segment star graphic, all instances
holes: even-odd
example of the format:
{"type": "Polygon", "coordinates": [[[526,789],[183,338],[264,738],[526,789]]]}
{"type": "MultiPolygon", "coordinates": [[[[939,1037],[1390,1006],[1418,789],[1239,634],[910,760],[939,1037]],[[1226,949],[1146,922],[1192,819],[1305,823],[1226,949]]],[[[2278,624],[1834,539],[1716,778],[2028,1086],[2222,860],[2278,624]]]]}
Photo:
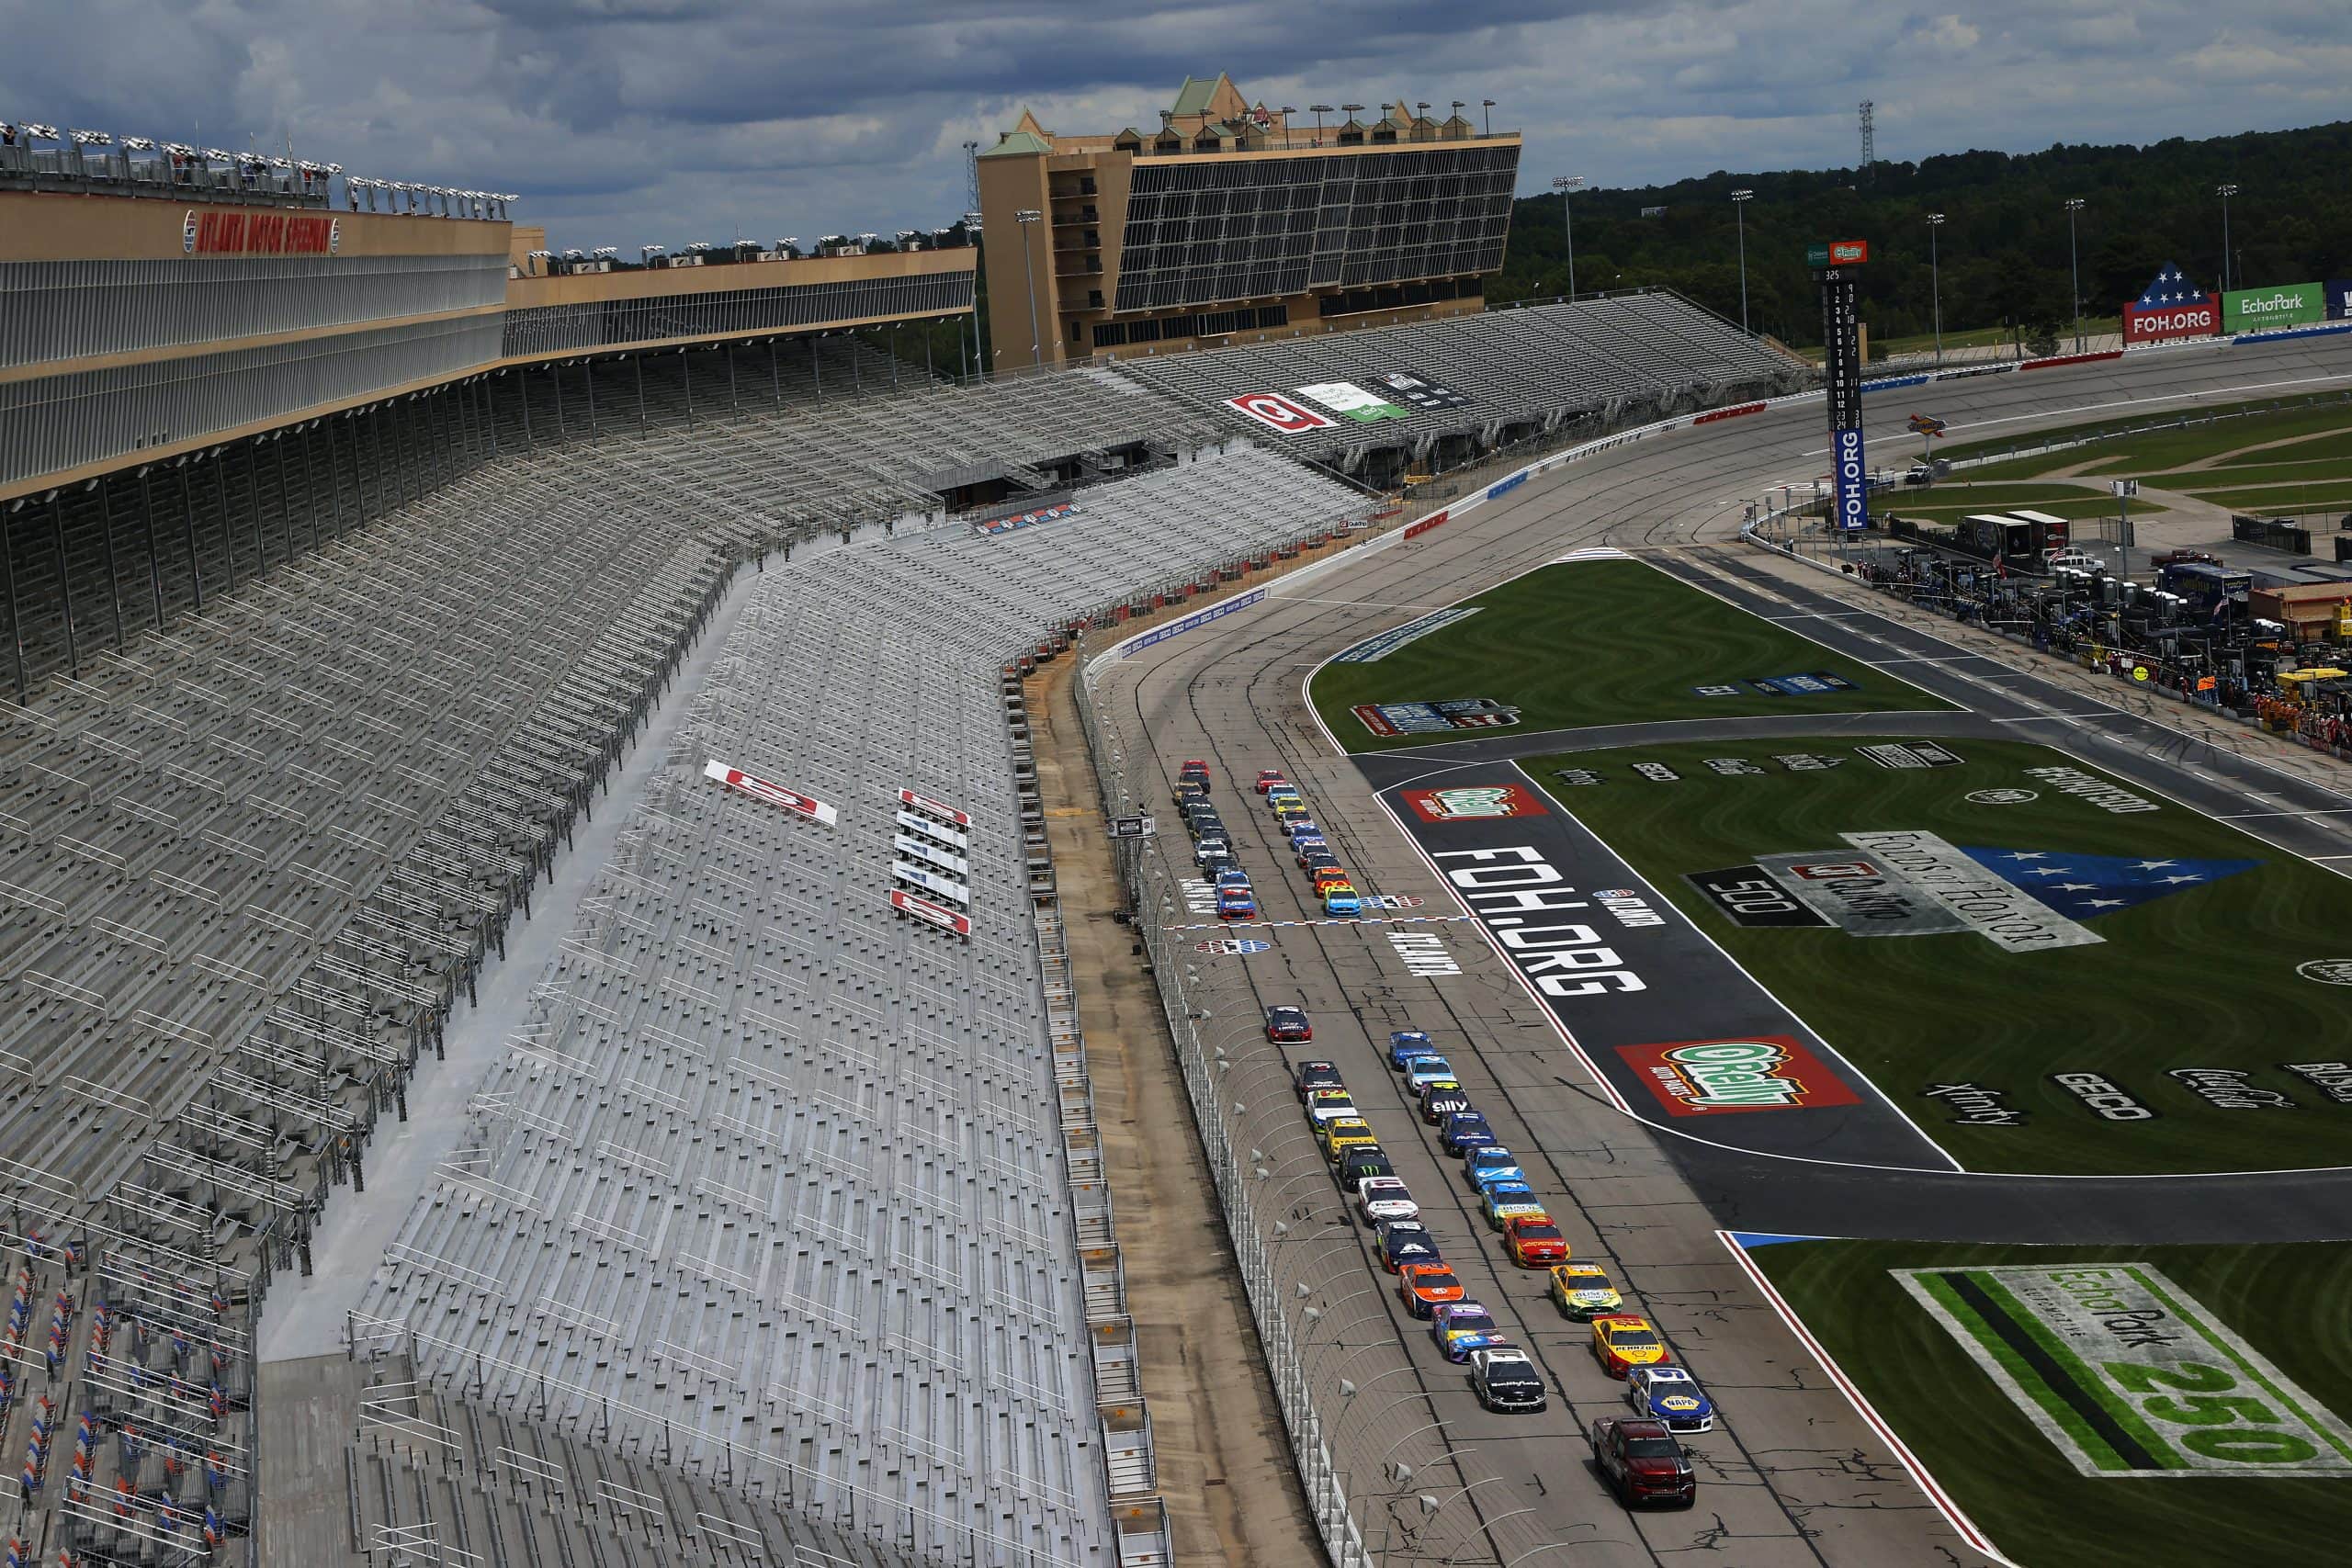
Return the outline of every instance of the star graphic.
{"type": "Polygon", "coordinates": [[[2106,908],[2121,907],[2124,901],[2118,899],[2095,899],[2085,901],[2086,908],[2093,909],[2106,908]]]}
{"type": "Polygon", "coordinates": [[[2033,867],[2031,874],[2042,876],[2074,874],[2071,867],[2061,866],[2033,867]]]}
{"type": "Polygon", "coordinates": [[[2021,862],[2036,860],[2047,858],[2048,852],[2010,852],[2007,858],[2021,862]]]}
{"type": "Polygon", "coordinates": [[[2200,882],[2201,878],[2192,874],[2175,874],[2160,880],[2168,885],[2200,882]]]}
{"type": "Polygon", "coordinates": [[[2178,863],[2172,860],[2144,860],[2135,864],[2135,869],[2149,871],[2166,868],[2178,863]]]}
{"type": "Polygon", "coordinates": [[[2067,883],[2060,885],[2053,890],[2071,893],[2095,891],[2098,886],[2094,884],[2067,883]]]}

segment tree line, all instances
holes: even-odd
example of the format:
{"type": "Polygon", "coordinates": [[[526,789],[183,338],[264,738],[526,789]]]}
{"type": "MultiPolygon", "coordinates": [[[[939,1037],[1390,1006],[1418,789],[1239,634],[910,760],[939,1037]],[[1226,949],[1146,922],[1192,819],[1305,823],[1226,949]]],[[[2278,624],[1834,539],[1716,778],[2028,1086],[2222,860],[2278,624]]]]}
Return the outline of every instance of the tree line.
{"type": "MultiPolygon", "coordinates": [[[[1577,291],[1667,285],[1736,322],[1741,316],[1739,232],[1731,191],[1753,190],[1744,212],[1749,323],[1796,347],[1819,344],[1823,327],[1804,250],[1810,242],[1862,238],[1872,247],[1861,287],[1862,311],[1874,341],[1929,333],[1933,321],[1928,214],[1945,215],[1935,237],[1944,331],[2002,326],[2045,337],[2072,323],[2067,199],[2082,199],[2075,236],[2084,317],[2109,317],[2142,293],[2163,265],[2177,263],[2199,290],[2220,288],[2224,239],[2219,185],[2235,184],[2228,212],[2232,287],[2257,287],[2352,275],[2352,120],[2300,130],[2132,146],[2059,145],[2028,155],[1976,151],[1853,169],[1710,175],[1665,186],[1578,191],[1573,197],[1577,291]]],[[[1490,303],[1566,295],[1570,287],[1561,196],[1550,193],[1516,201],[1505,269],[1487,285],[1490,303]]]]}

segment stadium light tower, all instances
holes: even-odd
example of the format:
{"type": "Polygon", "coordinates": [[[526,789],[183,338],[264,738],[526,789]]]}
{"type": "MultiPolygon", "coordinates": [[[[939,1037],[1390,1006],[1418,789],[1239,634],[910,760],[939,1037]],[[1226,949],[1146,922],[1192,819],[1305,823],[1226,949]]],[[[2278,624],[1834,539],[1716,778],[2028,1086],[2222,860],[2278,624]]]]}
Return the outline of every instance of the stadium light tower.
{"type": "Polygon", "coordinates": [[[1297,111],[1293,106],[1282,106],[1278,111],[1283,118],[1283,144],[1286,149],[1292,145],[1291,135],[1291,118],[1297,111]]]}
{"type": "Polygon", "coordinates": [[[1317,130],[1315,146],[1322,146],[1323,127],[1322,118],[1324,115],[1334,111],[1334,106],[1327,103],[1309,105],[1309,110],[1317,116],[1317,130]]]}
{"type": "Polygon", "coordinates": [[[2081,319],[2081,304],[2076,242],[2076,216],[2086,204],[2083,198],[2069,198],[2064,204],[2069,219],[2069,241],[2075,326],[2075,352],[2080,355],[2084,350],[2081,319]]]}
{"type": "Polygon", "coordinates": [[[1738,229],[1738,253],[1741,293],[1742,328],[1744,333],[1749,333],[1749,320],[1747,288],[1745,268],[1744,240],[1744,207],[1754,196],[1752,189],[1736,189],[1731,192],[1731,198],[1735,206],[1736,219],[1738,229]]]}
{"type": "Polygon", "coordinates": [[[1941,360],[1939,287],[1939,272],[1938,252],[1938,231],[1946,220],[1943,212],[1927,214],[1926,220],[1930,229],[1931,264],[1931,297],[1935,339],[1936,365],[1939,370],[1941,360]]]}
{"type": "Polygon", "coordinates": [[[1486,98],[1481,100],[1485,135],[1491,137],[1491,107],[1496,107],[1497,101],[1490,98],[1486,98]]]}
{"type": "Polygon", "coordinates": [[[1566,237],[1569,286],[1569,302],[1574,303],[1576,297],[1575,263],[1574,259],[1572,215],[1570,195],[1575,189],[1582,188],[1587,182],[1584,176],[1560,176],[1553,178],[1552,186],[1562,194],[1564,219],[1566,237]]]}
{"type": "Polygon", "coordinates": [[[1017,209],[1014,216],[1022,232],[1024,254],[1024,277],[1028,289],[1028,302],[1033,332],[1033,366],[1042,365],[1042,352],[1035,300],[1034,262],[1031,253],[1031,235],[1033,227],[1042,220],[1040,209],[1017,209]]]}
{"type": "Polygon", "coordinates": [[[2228,199],[2238,193],[2240,187],[2235,183],[2226,183],[2216,186],[2216,195],[2221,198],[2224,238],[2222,275],[2222,289],[2225,294],[2231,289],[2231,249],[2228,199]]]}

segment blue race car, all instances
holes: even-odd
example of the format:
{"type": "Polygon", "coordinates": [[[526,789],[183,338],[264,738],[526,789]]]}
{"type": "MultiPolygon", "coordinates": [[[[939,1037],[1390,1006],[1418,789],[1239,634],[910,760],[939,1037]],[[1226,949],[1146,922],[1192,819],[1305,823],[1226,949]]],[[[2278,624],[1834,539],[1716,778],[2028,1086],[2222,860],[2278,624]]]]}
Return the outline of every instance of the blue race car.
{"type": "Polygon", "coordinates": [[[1391,1032],[1388,1043],[1388,1055],[1392,1066],[1402,1072],[1414,1056],[1439,1055],[1426,1032],[1416,1030],[1391,1032]]]}
{"type": "Polygon", "coordinates": [[[1715,1421],[1712,1402],[1687,1369],[1671,1365],[1643,1365],[1628,1370],[1625,1393],[1626,1402],[1638,1416],[1661,1421],[1677,1435],[1712,1431],[1715,1421]]]}
{"type": "Polygon", "coordinates": [[[1406,1264],[1438,1264],[1443,1260],[1430,1231],[1418,1222],[1392,1220],[1381,1222],[1376,1228],[1375,1255],[1386,1271],[1396,1273],[1406,1264]]]}
{"type": "Polygon", "coordinates": [[[1465,1160],[1465,1177],[1475,1188],[1490,1178],[1503,1179],[1524,1179],[1524,1175],[1514,1155],[1501,1145],[1491,1143],[1471,1152],[1465,1160]]]}
{"type": "Polygon", "coordinates": [[[1448,1154],[1459,1157],[1465,1157],[1471,1149],[1494,1144],[1496,1140],[1484,1113],[1472,1111],[1449,1114],[1442,1129],[1439,1140],[1448,1154]]]}
{"type": "Polygon", "coordinates": [[[1440,1305],[1432,1310],[1430,1336],[1451,1362],[1466,1362],[1472,1350],[1509,1345],[1510,1341],[1487,1309],[1477,1302],[1467,1300],[1440,1305]]]}
{"type": "Polygon", "coordinates": [[[1484,1185],[1482,1191],[1482,1208],[1488,1224],[1498,1232],[1503,1231],[1510,1218],[1544,1214],[1547,1213],[1544,1205],[1529,1184],[1523,1181],[1493,1181],[1484,1185]]]}

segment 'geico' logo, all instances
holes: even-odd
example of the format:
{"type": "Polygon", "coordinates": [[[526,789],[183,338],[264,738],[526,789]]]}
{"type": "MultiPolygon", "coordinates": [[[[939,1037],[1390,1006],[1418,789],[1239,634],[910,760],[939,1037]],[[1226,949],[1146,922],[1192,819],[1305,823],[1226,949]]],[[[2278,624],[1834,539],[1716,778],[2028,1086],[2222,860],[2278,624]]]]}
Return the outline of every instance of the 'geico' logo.
{"type": "Polygon", "coordinates": [[[2135,1122],[2154,1119],[2156,1113],[2134,1100],[2104,1077],[2091,1073],[2060,1073],[2052,1076],[2052,1080],[2083,1101],[2087,1108],[2103,1119],[2117,1122],[2135,1122]]]}

